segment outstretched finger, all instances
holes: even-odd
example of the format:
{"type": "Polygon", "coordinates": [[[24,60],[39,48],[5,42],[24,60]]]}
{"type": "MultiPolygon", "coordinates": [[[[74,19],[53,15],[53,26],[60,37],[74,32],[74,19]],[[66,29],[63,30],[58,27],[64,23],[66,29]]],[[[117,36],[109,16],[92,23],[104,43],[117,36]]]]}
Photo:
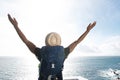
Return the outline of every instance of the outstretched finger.
{"type": "Polygon", "coordinates": [[[9,15],[8,13],[8,18],[11,19],[10,13],[9,15]]]}
{"type": "Polygon", "coordinates": [[[11,18],[10,14],[8,14],[8,17],[11,22],[12,20],[12,16],[11,18]]]}
{"type": "Polygon", "coordinates": [[[87,26],[88,28],[91,24],[91,23],[87,26]]]}
{"type": "Polygon", "coordinates": [[[8,14],[8,17],[10,17],[10,14],[8,14]]]}
{"type": "Polygon", "coordinates": [[[96,21],[94,21],[92,25],[93,26],[95,26],[96,25],[96,21]]]}

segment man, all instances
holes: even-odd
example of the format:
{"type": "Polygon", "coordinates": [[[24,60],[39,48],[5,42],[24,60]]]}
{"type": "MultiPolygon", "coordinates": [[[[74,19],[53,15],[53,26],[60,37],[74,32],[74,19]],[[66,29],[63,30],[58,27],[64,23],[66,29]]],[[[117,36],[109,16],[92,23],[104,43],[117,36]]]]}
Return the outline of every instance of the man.
{"type": "Polygon", "coordinates": [[[37,46],[27,39],[20,29],[19,29],[17,20],[16,19],[11,17],[9,13],[8,16],[8,18],[10,22],[11,22],[15,29],[21,39],[26,45],[32,53],[36,55],[38,59],[41,63],[40,68],[39,79],[37,80],[57,80],[55,79],[59,80],[63,80],[62,75],[62,70],[64,61],[68,55],[72,52],[77,45],[78,44],[83,40],[90,31],[96,24],[96,22],[91,23],[93,24],[90,23],[88,26],[86,31],[75,41],[67,47],[65,48],[64,49],[62,45],[61,47],[61,39],[59,35],[60,34],[58,34],[54,32],[51,33],[47,35],[46,40],[45,39],[46,46],[42,47],[43,48],[38,48],[37,46]]]}

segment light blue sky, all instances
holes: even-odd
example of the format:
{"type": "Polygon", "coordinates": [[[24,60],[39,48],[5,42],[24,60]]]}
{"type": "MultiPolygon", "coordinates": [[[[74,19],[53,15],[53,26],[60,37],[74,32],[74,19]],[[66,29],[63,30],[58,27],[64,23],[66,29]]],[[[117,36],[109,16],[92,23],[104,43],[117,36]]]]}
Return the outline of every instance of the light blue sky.
{"type": "Polygon", "coordinates": [[[120,1],[118,0],[43,0],[0,0],[0,38],[1,36],[0,46],[1,50],[0,51],[0,55],[17,56],[23,56],[28,55],[33,56],[27,48],[20,39],[15,31],[13,27],[10,23],[7,18],[7,14],[9,13],[18,20],[19,26],[28,39],[34,43],[39,47],[44,46],[44,39],[48,32],[57,32],[61,35],[62,39],[62,44],[66,47],[75,40],[85,31],[88,24],[94,22],[92,21],[97,21],[97,23],[95,27],[91,31],[84,40],[83,42],[78,45],[71,55],[72,56],[77,56],[75,55],[84,56],[105,56],[114,55],[112,56],[120,55],[120,6],[120,1]]]}

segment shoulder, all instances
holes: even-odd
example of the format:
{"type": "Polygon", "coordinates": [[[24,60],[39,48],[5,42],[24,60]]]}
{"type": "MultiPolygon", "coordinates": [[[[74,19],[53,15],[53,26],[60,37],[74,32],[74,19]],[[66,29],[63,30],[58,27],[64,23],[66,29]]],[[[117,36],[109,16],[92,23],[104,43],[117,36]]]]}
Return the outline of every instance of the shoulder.
{"type": "Polygon", "coordinates": [[[34,52],[37,57],[39,53],[40,55],[41,49],[42,48],[37,47],[36,47],[34,51],[34,52]]]}
{"type": "Polygon", "coordinates": [[[67,48],[64,48],[65,57],[67,58],[70,52],[70,48],[69,47],[65,47],[67,48]]]}
{"type": "Polygon", "coordinates": [[[38,60],[41,61],[41,48],[36,47],[34,51],[34,53],[38,60]]]}

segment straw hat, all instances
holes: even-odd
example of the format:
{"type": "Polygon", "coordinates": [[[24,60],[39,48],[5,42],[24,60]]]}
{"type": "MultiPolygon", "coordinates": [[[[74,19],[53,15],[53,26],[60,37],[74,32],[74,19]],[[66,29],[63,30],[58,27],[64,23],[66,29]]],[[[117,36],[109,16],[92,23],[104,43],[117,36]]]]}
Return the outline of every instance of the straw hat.
{"type": "Polygon", "coordinates": [[[59,34],[54,32],[52,32],[47,35],[45,40],[46,46],[60,46],[61,44],[61,38],[59,34]]]}

